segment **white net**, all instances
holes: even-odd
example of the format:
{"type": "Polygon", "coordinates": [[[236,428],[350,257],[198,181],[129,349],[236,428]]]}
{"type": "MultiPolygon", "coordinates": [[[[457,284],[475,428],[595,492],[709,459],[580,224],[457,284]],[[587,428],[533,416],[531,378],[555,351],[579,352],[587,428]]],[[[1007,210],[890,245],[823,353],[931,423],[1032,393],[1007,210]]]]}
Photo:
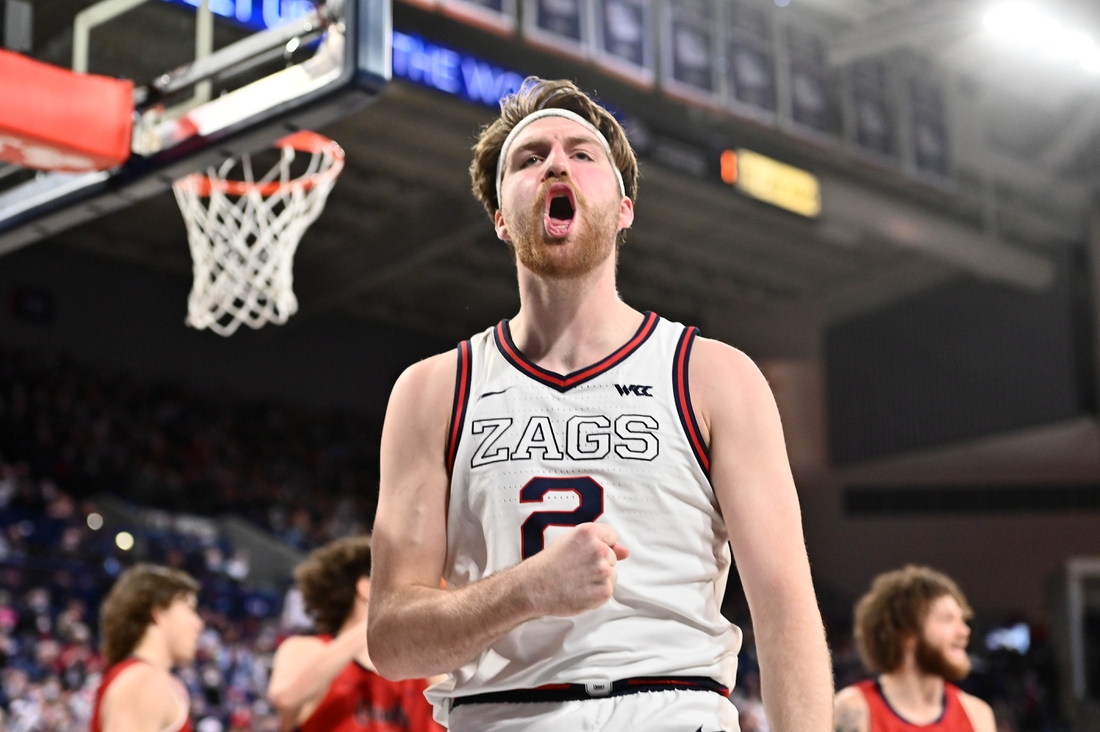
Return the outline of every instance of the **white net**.
{"type": "Polygon", "coordinates": [[[180,179],[172,186],[186,222],[193,263],[194,282],[188,301],[187,324],[197,329],[209,329],[222,336],[232,335],[242,323],[256,330],[269,322],[283,325],[299,306],[293,291],[293,258],[302,235],[321,213],[344,162],[343,150],[334,142],[314,133],[300,132],[275,143],[281,150],[279,161],[261,179],[255,180],[249,155],[180,179]],[[304,173],[291,176],[291,165],[300,152],[311,156],[304,173]],[[228,179],[228,175],[239,167],[243,180],[228,179]]]}

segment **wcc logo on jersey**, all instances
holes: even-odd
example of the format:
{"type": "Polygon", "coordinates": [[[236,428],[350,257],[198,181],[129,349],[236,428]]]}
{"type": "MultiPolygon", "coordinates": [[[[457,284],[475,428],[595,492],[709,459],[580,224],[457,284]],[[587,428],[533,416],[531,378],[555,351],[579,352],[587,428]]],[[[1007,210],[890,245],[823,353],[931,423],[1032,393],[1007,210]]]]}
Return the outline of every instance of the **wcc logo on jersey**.
{"type": "MultiPolygon", "coordinates": [[[[613,420],[605,414],[572,415],[568,420],[552,421],[548,415],[533,415],[525,421],[506,417],[473,420],[470,425],[470,434],[476,445],[471,462],[471,468],[504,461],[522,461],[536,459],[547,461],[586,461],[617,457],[624,460],[652,461],[659,455],[658,422],[652,415],[632,414],[617,415],[613,420]]],[[[638,386],[639,391],[651,388],[638,386]]]]}
{"type": "Polygon", "coordinates": [[[648,385],[638,385],[636,384],[626,385],[614,384],[619,395],[624,397],[629,395],[645,397],[653,397],[651,391],[654,386],[648,385]]]}

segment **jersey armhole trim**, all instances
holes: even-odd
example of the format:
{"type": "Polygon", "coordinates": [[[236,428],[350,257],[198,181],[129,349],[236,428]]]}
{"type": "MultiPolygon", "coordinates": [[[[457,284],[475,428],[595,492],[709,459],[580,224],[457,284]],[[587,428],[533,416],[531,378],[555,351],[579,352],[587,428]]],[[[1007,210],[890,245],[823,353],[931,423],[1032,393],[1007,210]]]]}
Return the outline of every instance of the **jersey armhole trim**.
{"type": "Polygon", "coordinates": [[[190,701],[186,690],[176,678],[175,680],[173,697],[174,695],[180,711],[180,715],[172,724],[161,732],[181,732],[186,729],[190,729],[190,701]]]}
{"type": "Polygon", "coordinates": [[[469,400],[471,381],[471,342],[467,340],[459,343],[457,347],[457,355],[456,378],[453,404],[448,434],[446,458],[446,466],[448,477],[452,474],[469,400]]]}
{"type": "Polygon", "coordinates": [[[698,327],[684,327],[676,348],[673,366],[673,387],[674,399],[681,425],[687,437],[693,453],[700,467],[709,480],[710,474],[709,449],[702,436],[691,401],[689,383],[689,361],[693,342],[698,333],[698,327]]]}

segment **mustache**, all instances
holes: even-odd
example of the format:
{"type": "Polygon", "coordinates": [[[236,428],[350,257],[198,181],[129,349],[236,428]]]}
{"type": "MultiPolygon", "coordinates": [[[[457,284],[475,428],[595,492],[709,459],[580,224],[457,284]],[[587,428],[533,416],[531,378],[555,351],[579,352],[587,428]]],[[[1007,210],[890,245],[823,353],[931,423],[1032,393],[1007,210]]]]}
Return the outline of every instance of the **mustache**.
{"type": "Polygon", "coordinates": [[[583,195],[568,178],[555,176],[549,178],[541,184],[532,206],[532,210],[536,219],[541,220],[543,213],[545,200],[550,188],[554,185],[561,184],[568,185],[572,191],[576,204],[576,210],[587,209],[587,200],[583,195]]]}

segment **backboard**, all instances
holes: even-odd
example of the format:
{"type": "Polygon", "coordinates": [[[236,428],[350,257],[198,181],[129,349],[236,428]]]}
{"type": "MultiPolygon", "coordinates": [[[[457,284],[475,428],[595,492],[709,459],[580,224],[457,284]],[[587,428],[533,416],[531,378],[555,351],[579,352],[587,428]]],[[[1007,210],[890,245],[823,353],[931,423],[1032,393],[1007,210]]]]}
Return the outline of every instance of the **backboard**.
{"type": "Polygon", "coordinates": [[[358,111],[378,95],[390,78],[391,42],[390,0],[67,0],[44,5],[37,18],[26,0],[5,0],[5,39],[21,38],[25,55],[78,71],[132,79],[135,85],[132,156],[122,165],[110,170],[86,173],[37,172],[0,164],[0,254],[169,189],[176,179],[239,154],[264,149],[277,139],[300,129],[316,129],[358,111]]]}

